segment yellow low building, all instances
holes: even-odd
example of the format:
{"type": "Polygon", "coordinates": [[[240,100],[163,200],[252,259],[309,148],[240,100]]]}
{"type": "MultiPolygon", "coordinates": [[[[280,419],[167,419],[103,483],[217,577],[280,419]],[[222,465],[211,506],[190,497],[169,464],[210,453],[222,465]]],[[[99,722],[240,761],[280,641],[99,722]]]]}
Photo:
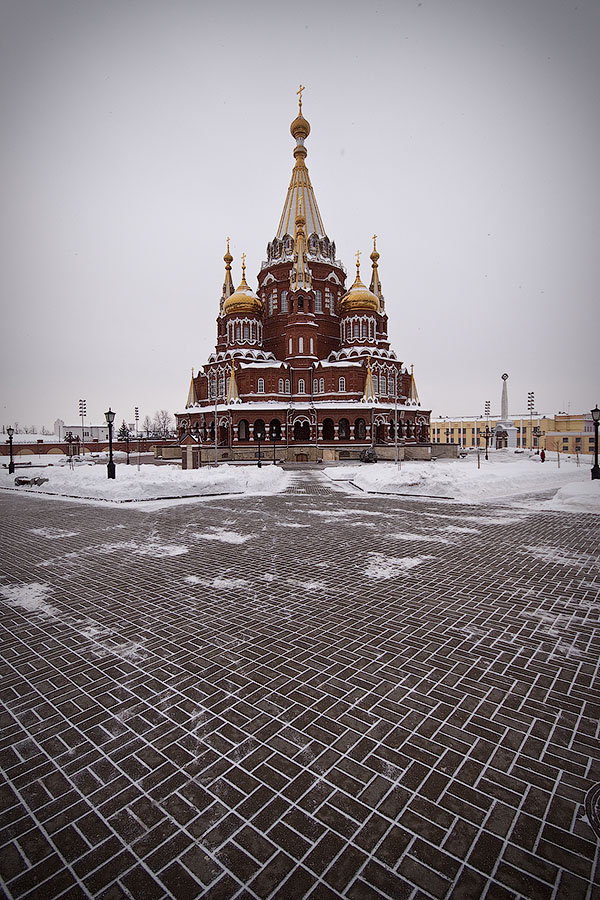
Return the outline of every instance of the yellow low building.
{"type": "MultiPolygon", "coordinates": [[[[591,414],[569,414],[559,413],[552,417],[542,416],[516,415],[510,416],[517,430],[517,448],[542,449],[549,451],[571,453],[583,453],[590,454],[594,452],[594,434],[591,414]]],[[[458,444],[460,448],[485,447],[485,433],[487,428],[492,433],[499,417],[437,417],[431,416],[431,439],[433,443],[448,444],[458,444]]],[[[489,447],[493,446],[493,436],[489,441],[489,447]]]]}

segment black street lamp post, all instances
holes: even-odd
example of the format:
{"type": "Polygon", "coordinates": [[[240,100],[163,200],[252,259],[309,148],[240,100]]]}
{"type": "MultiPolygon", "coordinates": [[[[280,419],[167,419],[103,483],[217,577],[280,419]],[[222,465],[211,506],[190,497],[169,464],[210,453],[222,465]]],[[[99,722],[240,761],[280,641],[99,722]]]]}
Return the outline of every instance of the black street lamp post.
{"type": "Polygon", "coordinates": [[[107,477],[110,479],[115,479],[116,475],[115,463],[113,459],[112,436],[112,431],[115,415],[115,411],[114,413],[109,406],[109,410],[105,414],[106,421],[108,426],[109,436],[109,461],[107,465],[107,477]]]}
{"type": "Polygon", "coordinates": [[[15,469],[13,457],[13,440],[14,430],[10,425],[7,429],[7,431],[9,442],[9,453],[10,457],[8,470],[9,474],[14,474],[15,469]]]}
{"type": "Polygon", "coordinates": [[[591,412],[595,435],[595,458],[594,465],[591,470],[591,480],[600,479],[600,469],[598,457],[598,434],[600,418],[600,410],[597,404],[591,412]]]}
{"type": "Polygon", "coordinates": [[[261,428],[259,428],[256,433],[256,437],[258,442],[258,460],[257,465],[259,468],[262,467],[261,456],[261,438],[263,437],[263,433],[261,428]]]}
{"type": "Polygon", "coordinates": [[[129,428],[127,428],[125,439],[126,439],[126,462],[128,466],[130,463],[130,457],[129,436],[129,428]]]}
{"type": "Polygon", "coordinates": [[[270,437],[273,443],[273,465],[277,464],[276,463],[276,443],[278,439],[277,435],[277,431],[275,427],[272,427],[270,431],[270,437]]]}
{"type": "Polygon", "coordinates": [[[485,439],[485,460],[489,460],[488,452],[488,448],[489,442],[493,435],[493,431],[486,425],[486,430],[481,434],[485,439]]]}

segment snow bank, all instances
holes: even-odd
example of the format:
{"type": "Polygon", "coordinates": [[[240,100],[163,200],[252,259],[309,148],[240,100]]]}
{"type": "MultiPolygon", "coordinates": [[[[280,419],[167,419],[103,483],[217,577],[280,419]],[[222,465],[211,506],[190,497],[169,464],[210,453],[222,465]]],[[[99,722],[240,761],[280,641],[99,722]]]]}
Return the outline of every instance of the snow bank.
{"type": "Polygon", "coordinates": [[[481,468],[477,468],[477,455],[473,453],[462,459],[425,462],[404,462],[399,469],[393,462],[331,468],[328,473],[336,480],[349,479],[364,491],[375,493],[393,493],[446,498],[468,503],[478,503],[508,499],[517,500],[527,494],[551,490],[558,491],[553,500],[545,503],[544,508],[571,511],[600,512],[599,481],[592,482],[588,463],[577,466],[576,458],[562,455],[559,469],[554,454],[542,464],[538,455],[506,451],[490,452],[488,462],[481,453],[481,468]]]}
{"type": "Polygon", "coordinates": [[[138,470],[136,465],[117,465],[115,480],[108,480],[105,465],[74,467],[57,467],[17,469],[14,477],[5,470],[0,470],[0,487],[15,488],[14,481],[16,475],[41,475],[49,480],[39,487],[21,487],[15,489],[25,493],[44,493],[86,499],[118,501],[128,501],[238,493],[267,494],[284,490],[289,480],[289,474],[274,466],[238,466],[224,465],[193,470],[183,470],[177,465],[144,465],[138,470]]]}
{"type": "Polygon", "coordinates": [[[558,490],[554,497],[541,505],[545,509],[572,512],[586,512],[600,514],[600,480],[591,480],[588,475],[589,481],[566,485],[558,490]]]}

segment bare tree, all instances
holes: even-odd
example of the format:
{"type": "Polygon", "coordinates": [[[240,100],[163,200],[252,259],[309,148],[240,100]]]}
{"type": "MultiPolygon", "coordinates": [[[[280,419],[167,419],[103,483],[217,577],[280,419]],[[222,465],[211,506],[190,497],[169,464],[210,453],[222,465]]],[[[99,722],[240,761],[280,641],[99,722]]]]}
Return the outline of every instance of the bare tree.
{"type": "Polygon", "coordinates": [[[173,424],[173,420],[169,411],[163,409],[163,410],[156,411],[154,418],[154,426],[158,434],[164,438],[168,437],[168,436],[173,424]]]}
{"type": "Polygon", "coordinates": [[[153,429],[153,423],[151,417],[148,415],[146,415],[142,423],[142,429],[146,432],[146,436],[150,438],[150,434],[153,429]]]}

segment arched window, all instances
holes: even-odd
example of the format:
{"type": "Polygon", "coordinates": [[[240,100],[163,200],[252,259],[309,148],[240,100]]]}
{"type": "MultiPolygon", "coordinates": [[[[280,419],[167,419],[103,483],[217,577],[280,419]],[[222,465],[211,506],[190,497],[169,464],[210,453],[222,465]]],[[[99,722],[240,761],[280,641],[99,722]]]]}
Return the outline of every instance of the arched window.
{"type": "Polygon", "coordinates": [[[302,393],[301,394],[305,393],[305,380],[301,378],[300,378],[298,382],[298,393],[302,393]]]}
{"type": "Polygon", "coordinates": [[[324,378],[320,378],[319,383],[319,391],[320,393],[324,393],[325,388],[324,385],[324,378]]]}
{"type": "Polygon", "coordinates": [[[310,341],[310,354],[313,355],[314,355],[314,340],[311,336],[310,341]]]}
{"type": "Polygon", "coordinates": [[[286,379],[285,382],[285,391],[288,395],[291,391],[291,386],[290,379],[286,379]]]}
{"type": "Polygon", "coordinates": [[[394,388],[394,380],[391,374],[388,377],[388,395],[393,397],[395,393],[394,388]]]}
{"type": "Polygon", "coordinates": [[[239,322],[236,322],[235,327],[235,338],[238,342],[241,338],[241,327],[239,322]]]}
{"type": "Polygon", "coordinates": [[[263,440],[265,436],[265,422],[261,419],[257,419],[254,423],[254,435],[255,439],[259,439],[263,440]]]}
{"type": "Polygon", "coordinates": [[[257,387],[257,392],[260,393],[264,393],[265,391],[265,383],[263,378],[258,378],[257,387]]]}
{"type": "Polygon", "coordinates": [[[334,421],[330,418],[326,418],[323,423],[323,429],[322,431],[323,439],[329,441],[334,440],[334,421]]]}
{"type": "Polygon", "coordinates": [[[297,309],[300,310],[304,310],[304,298],[301,296],[299,296],[297,302],[297,309]]]}
{"type": "Polygon", "coordinates": [[[340,392],[345,392],[346,390],[346,380],[344,376],[339,377],[339,383],[338,388],[340,392]]]}
{"type": "Polygon", "coordinates": [[[249,331],[249,327],[248,323],[244,323],[243,326],[243,339],[248,341],[250,336],[249,331]]]}
{"type": "Polygon", "coordinates": [[[374,394],[377,395],[379,394],[379,379],[377,375],[373,373],[372,377],[373,387],[374,394]]]}
{"type": "Polygon", "coordinates": [[[319,290],[315,290],[315,313],[322,313],[323,309],[322,300],[322,292],[319,290]]]}
{"type": "Polygon", "coordinates": [[[248,440],[249,432],[249,424],[247,420],[243,419],[238,423],[238,440],[243,441],[248,440]]]}
{"type": "Polygon", "coordinates": [[[273,315],[274,309],[274,303],[275,295],[273,291],[269,296],[269,301],[268,305],[269,311],[269,315],[273,315]]]}
{"type": "Polygon", "coordinates": [[[362,337],[366,339],[368,335],[368,330],[367,332],[368,325],[367,321],[363,319],[362,326],[362,337]]]}
{"type": "Polygon", "coordinates": [[[313,393],[316,394],[318,393],[318,381],[317,379],[313,379],[313,393]]]}
{"type": "Polygon", "coordinates": [[[279,393],[283,393],[284,391],[284,381],[281,377],[278,382],[278,389],[279,393]]]}
{"type": "Polygon", "coordinates": [[[218,394],[219,398],[223,398],[225,395],[225,380],[224,375],[221,374],[219,377],[218,386],[218,394]]]}
{"type": "Polygon", "coordinates": [[[354,430],[354,434],[355,440],[364,440],[366,437],[366,424],[364,419],[360,418],[355,420],[354,430]]]}
{"type": "Polygon", "coordinates": [[[292,355],[293,351],[292,339],[290,336],[289,341],[289,355],[292,355]]]}
{"type": "Polygon", "coordinates": [[[281,312],[288,313],[288,294],[287,290],[283,290],[281,294],[280,303],[281,312]]]}
{"type": "Polygon", "coordinates": [[[353,334],[354,338],[359,338],[359,324],[358,322],[354,322],[353,330],[353,334]]]}
{"type": "Polygon", "coordinates": [[[338,432],[339,438],[347,440],[349,437],[349,430],[350,428],[349,421],[346,417],[339,420],[338,432]]]}
{"type": "Polygon", "coordinates": [[[301,355],[304,351],[304,343],[303,338],[301,335],[298,340],[298,351],[301,355]]]}

